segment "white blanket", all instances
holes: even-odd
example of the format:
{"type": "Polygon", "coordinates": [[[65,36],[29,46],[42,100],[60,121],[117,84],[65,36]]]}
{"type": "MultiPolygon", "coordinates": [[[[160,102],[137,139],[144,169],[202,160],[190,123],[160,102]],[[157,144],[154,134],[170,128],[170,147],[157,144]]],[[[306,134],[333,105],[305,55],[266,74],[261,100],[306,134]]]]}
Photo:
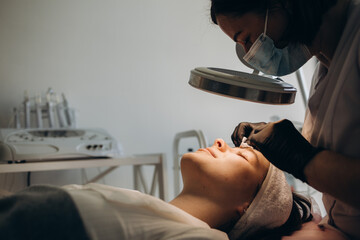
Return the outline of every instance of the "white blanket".
{"type": "Polygon", "coordinates": [[[132,239],[150,240],[157,239],[170,239],[174,240],[179,239],[228,239],[227,235],[223,232],[211,228],[204,222],[198,219],[176,207],[157,198],[136,191],[97,184],[89,184],[87,185],[71,185],[63,187],[73,199],[80,213],[89,236],[93,239],[109,240],[112,239],[132,239]]]}

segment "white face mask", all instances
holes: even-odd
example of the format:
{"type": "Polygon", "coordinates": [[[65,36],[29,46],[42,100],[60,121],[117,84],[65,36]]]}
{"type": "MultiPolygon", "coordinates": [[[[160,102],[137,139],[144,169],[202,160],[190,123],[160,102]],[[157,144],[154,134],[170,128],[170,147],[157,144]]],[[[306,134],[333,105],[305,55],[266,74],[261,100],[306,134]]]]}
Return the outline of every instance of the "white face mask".
{"type": "Polygon", "coordinates": [[[276,76],[283,76],[291,73],[299,69],[303,65],[311,58],[311,54],[305,45],[297,43],[295,44],[290,44],[283,49],[279,49],[275,47],[273,40],[266,35],[268,16],[268,11],[267,9],[265,21],[264,33],[260,35],[243,58],[244,60],[256,69],[266,74],[276,76]]]}

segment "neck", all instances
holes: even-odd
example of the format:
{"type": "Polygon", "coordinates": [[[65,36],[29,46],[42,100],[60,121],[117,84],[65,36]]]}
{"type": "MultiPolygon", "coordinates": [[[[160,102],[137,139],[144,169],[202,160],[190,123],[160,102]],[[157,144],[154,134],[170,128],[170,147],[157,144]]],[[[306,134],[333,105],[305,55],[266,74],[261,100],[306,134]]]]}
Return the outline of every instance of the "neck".
{"type": "Polygon", "coordinates": [[[222,227],[233,221],[237,220],[239,217],[235,208],[233,209],[222,206],[211,201],[203,197],[198,196],[190,194],[182,193],[179,195],[169,203],[181,209],[195,217],[205,222],[212,228],[222,229],[222,227]]]}
{"type": "Polygon", "coordinates": [[[344,28],[346,23],[348,6],[351,0],[338,0],[336,4],[331,8],[330,8],[328,12],[324,14],[322,24],[313,42],[309,48],[311,53],[317,57],[325,66],[329,67],[334,54],[341,37],[344,28]]]}

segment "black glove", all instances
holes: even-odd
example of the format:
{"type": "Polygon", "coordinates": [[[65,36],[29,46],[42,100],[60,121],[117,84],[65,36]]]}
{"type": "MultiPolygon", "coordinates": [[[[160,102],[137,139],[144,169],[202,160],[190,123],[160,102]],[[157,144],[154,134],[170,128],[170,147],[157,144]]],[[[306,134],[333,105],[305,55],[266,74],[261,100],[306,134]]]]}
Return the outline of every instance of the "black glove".
{"type": "Polygon", "coordinates": [[[308,163],[316,154],[323,149],[313,147],[298,131],[289,120],[280,120],[282,121],[267,123],[252,123],[242,122],[236,127],[232,135],[232,140],[236,146],[240,146],[243,136],[248,138],[246,142],[258,150],[273,164],[280,169],[292,174],[297,178],[305,182],[304,169],[308,163]]]}

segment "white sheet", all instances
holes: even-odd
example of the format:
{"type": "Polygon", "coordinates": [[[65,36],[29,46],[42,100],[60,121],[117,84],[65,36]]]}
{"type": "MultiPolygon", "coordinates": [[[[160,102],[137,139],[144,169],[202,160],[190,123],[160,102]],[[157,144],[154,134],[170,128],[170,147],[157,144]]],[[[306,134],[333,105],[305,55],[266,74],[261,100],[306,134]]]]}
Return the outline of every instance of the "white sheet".
{"type": "Polygon", "coordinates": [[[76,203],[89,235],[93,239],[124,239],[140,239],[144,240],[165,239],[221,239],[228,239],[227,235],[223,232],[211,228],[204,222],[198,219],[176,207],[157,198],[136,191],[97,184],[89,184],[84,186],[76,185],[65,186],[64,189],[68,191],[76,203]]]}

